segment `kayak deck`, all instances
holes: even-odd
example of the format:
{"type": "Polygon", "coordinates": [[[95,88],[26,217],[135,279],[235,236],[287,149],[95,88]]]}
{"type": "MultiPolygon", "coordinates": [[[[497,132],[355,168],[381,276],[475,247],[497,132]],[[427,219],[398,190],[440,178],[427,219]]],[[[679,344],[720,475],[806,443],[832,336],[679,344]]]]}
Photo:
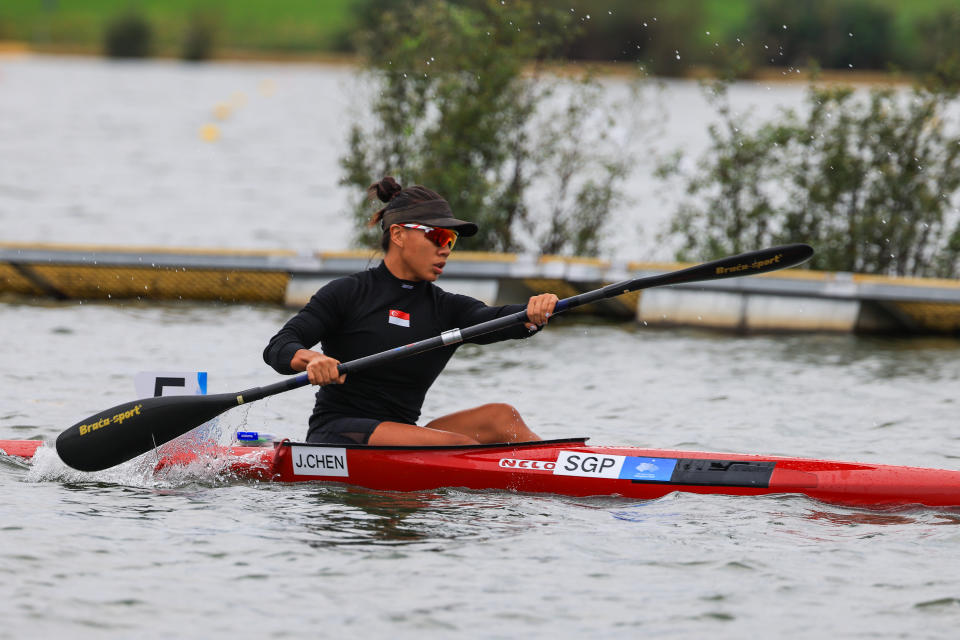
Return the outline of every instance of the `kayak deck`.
{"type": "Polygon", "coordinates": [[[29,459],[33,457],[37,449],[45,443],[40,440],[0,440],[0,454],[29,459]]]}
{"type": "MultiPolygon", "coordinates": [[[[240,479],[280,482],[338,482],[377,490],[410,491],[455,487],[580,496],[608,495],[653,500],[673,492],[734,495],[802,494],[824,502],[867,507],[913,504],[938,507],[960,506],[960,471],[799,458],[625,447],[589,446],[583,437],[525,443],[431,447],[394,447],[327,445],[281,441],[270,447],[221,446],[164,454],[155,466],[157,471],[213,458],[226,460],[226,472],[240,479]]],[[[39,441],[0,441],[0,453],[30,459],[43,443],[39,441]]]]}

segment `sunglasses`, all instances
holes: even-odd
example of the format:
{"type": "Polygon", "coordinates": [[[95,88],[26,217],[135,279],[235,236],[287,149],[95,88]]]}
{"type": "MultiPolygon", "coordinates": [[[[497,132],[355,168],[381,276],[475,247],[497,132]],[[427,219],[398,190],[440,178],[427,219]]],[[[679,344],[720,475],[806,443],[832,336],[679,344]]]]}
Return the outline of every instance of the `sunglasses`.
{"type": "Polygon", "coordinates": [[[410,223],[399,225],[405,228],[424,231],[426,238],[432,241],[438,247],[444,247],[448,245],[451,250],[453,249],[459,236],[457,232],[449,229],[441,228],[436,228],[418,224],[410,223]]]}

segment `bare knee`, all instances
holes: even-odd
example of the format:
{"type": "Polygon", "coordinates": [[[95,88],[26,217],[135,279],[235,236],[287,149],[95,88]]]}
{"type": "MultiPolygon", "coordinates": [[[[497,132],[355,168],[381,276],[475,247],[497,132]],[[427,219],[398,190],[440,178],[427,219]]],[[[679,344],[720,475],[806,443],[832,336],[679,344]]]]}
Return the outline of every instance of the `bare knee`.
{"type": "Polygon", "coordinates": [[[513,442],[539,440],[540,438],[527,427],[519,412],[514,406],[504,403],[490,403],[481,407],[483,419],[479,423],[478,436],[481,442],[513,442]]]}
{"type": "Polygon", "coordinates": [[[505,403],[490,403],[442,417],[431,422],[426,426],[432,429],[445,431],[454,434],[460,434],[469,440],[449,444],[466,444],[529,441],[541,439],[528,428],[515,407],[505,403]]]}
{"type": "Polygon", "coordinates": [[[490,403],[480,407],[493,418],[499,421],[516,421],[521,419],[519,412],[516,408],[509,404],[505,403],[490,403]]]}

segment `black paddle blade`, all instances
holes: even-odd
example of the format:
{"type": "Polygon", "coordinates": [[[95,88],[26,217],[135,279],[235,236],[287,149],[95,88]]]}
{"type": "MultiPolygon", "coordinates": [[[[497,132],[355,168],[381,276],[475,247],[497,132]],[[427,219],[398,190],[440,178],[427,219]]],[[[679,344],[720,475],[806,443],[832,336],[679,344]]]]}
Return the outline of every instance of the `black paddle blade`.
{"type": "Polygon", "coordinates": [[[807,244],[797,243],[768,248],[741,254],[709,262],[669,274],[664,274],[663,279],[669,281],[656,284],[676,284],[686,282],[721,279],[766,273],[795,266],[807,261],[814,253],[813,248],[807,244]]]}
{"type": "Polygon", "coordinates": [[[99,471],[125,462],[181,435],[241,403],[236,394],[217,394],[212,395],[153,397],[122,404],[92,416],[63,431],[57,438],[56,449],[59,456],[70,467],[82,471],[99,471]]]}

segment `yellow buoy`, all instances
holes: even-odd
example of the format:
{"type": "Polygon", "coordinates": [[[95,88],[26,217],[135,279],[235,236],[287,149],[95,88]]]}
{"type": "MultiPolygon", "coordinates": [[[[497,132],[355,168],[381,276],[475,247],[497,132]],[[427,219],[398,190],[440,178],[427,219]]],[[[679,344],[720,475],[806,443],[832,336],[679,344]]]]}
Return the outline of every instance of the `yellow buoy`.
{"type": "Polygon", "coordinates": [[[207,142],[216,142],[220,137],[220,131],[218,126],[211,123],[209,123],[202,126],[200,130],[200,135],[201,139],[207,142]]]}
{"type": "Polygon", "coordinates": [[[214,117],[218,120],[223,121],[230,117],[232,112],[232,108],[230,104],[224,103],[218,103],[213,110],[214,117]]]}

